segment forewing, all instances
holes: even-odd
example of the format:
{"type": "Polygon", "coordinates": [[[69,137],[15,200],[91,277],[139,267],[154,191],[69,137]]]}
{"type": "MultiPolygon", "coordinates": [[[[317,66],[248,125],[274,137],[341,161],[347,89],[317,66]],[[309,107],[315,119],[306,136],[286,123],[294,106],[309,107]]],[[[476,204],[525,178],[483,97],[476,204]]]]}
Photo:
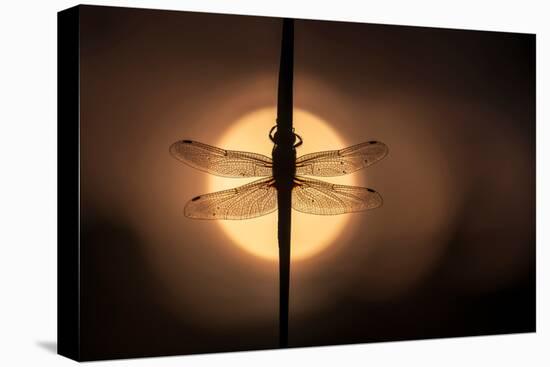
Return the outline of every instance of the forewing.
{"type": "Polygon", "coordinates": [[[376,141],[369,141],[339,150],[327,151],[308,154],[297,158],[296,163],[296,174],[323,177],[339,176],[351,173],[360,169],[371,165],[384,158],[388,153],[388,148],[384,143],[376,141]]]}
{"type": "Polygon", "coordinates": [[[184,211],[185,216],[197,219],[229,219],[233,220],[248,219],[261,216],[272,212],[277,209],[277,192],[275,187],[273,177],[258,180],[248,184],[232,189],[198,196],[189,201],[186,205],[184,211]]]}
{"type": "Polygon", "coordinates": [[[306,213],[320,215],[335,215],[360,211],[376,208],[382,206],[382,197],[375,191],[369,188],[341,185],[333,184],[317,180],[300,177],[296,177],[295,182],[295,186],[292,192],[292,206],[295,210],[306,213]]]}
{"type": "Polygon", "coordinates": [[[255,153],[225,150],[212,146],[198,142],[189,140],[181,140],[171,145],[170,150],[171,155],[190,166],[195,168],[215,175],[227,177],[260,177],[272,175],[272,161],[269,157],[255,153]]]}

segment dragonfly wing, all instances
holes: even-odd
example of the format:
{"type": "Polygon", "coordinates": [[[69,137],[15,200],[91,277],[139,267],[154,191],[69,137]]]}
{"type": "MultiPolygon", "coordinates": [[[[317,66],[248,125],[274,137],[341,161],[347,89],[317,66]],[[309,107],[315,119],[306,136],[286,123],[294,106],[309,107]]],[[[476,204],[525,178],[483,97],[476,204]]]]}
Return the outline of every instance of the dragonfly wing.
{"type": "Polygon", "coordinates": [[[384,158],[388,153],[388,148],[384,143],[376,141],[369,141],[339,150],[327,151],[308,154],[297,158],[296,163],[296,174],[305,175],[327,177],[345,175],[371,165],[384,158]]]}
{"type": "Polygon", "coordinates": [[[247,219],[261,216],[272,212],[277,209],[277,191],[274,185],[274,180],[272,176],[266,179],[261,179],[245,185],[236,188],[198,196],[189,201],[186,205],[184,211],[185,216],[198,219],[230,219],[234,220],[247,219]]]}
{"type": "Polygon", "coordinates": [[[369,188],[333,184],[317,180],[300,177],[296,177],[295,182],[295,186],[292,192],[292,206],[295,210],[306,213],[320,215],[334,215],[354,212],[377,208],[382,205],[382,197],[375,191],[369,188]]]}
{"type": "Polygon", "coordinates": [[[212,146],[198,142],[189,140],[182,140],[175,143],[170,146],[170,152],[172,156],[192,167],[215,175],[227,177],[260,177],[272,175],[272,161],[269,157],[255,153],[225,150],[212,146]]]}

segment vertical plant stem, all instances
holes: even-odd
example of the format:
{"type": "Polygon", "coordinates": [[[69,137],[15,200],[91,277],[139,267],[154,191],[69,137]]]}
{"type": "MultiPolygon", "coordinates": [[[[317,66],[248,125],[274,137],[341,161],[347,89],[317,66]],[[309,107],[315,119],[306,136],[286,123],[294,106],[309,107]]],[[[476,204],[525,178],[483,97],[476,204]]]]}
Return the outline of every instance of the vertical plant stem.
{"type": "MultiPolygon", "coordinates": [[[[288,162],[284,162],[284,167],[295,167],[295,158],[293,124],[293,59],[294,37],[294,24],[292,19],[283,19],[283,26],[279,77],[277,115],[277,132],[279,136],[292,137],[292,139],[281,139],[277,147],[288,162]]],[[[278,226],[280,294],[279,303],[279,344],[281,348],[288,347],[289,301],[290,271],[290,255],[291,245],[290,241],[291,229],[291,197],[294,172],[289,168],[279,181],[278,190],[278,226]]]]}

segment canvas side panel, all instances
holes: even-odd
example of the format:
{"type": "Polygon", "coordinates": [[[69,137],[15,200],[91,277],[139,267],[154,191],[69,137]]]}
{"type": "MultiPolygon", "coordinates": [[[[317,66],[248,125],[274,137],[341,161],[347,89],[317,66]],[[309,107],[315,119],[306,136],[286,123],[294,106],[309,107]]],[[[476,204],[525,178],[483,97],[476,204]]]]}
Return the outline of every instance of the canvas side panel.
{"type": "Polygon", "coordinates": [[[58,268],[58,332],[58,354],[77,360],[80,360],[79,309],[79,222],[80,218],[79,207],[79,53],[79,7],[74,7],[58,13],[58,104],[57,108],[58,118],[58,268]]]}

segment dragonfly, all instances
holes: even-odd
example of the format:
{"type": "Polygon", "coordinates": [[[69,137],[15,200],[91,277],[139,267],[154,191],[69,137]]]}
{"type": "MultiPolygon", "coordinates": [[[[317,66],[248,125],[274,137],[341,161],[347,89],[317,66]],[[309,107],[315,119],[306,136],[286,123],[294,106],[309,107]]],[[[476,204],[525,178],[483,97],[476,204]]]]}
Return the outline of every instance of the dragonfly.
{"type": "MultiPolygon", "coordinates": [[[[171,145],[169,151],[173,157],[191,167],[214,175],[231,178],[259,177],[260,179],[232,189],[205,194],[194,197],[185,204],[184,215],[189,218],[198,219],[238,220],[249,219],[269,214],[277,210],[277,189],[278,185],[277,174],[281,169],[274,153],[273,158],[256,153],[223,149],[192,140],[180,140],[171,145]]],[[[303,213],[318,215],[336,215],[378,208],[383,204],[382,196],[375,190],[370,188],[335,184],[305,176],[332,177],[346,175],[372,165],[388,155],[388,147],[380,141],[368,141],[342,149],[318,152],[303,155],[295,159],[291,168],[293,178],[292,187],[291,205],[293,209],[303,213]]],[[[302,145],[303,139],[293,132],[294,138],[293,150],[302,145]]],[[[275,125],[269,133],[269,137],[276,147],[278,140],[277,133],[273,134],[275,125]]]]}

